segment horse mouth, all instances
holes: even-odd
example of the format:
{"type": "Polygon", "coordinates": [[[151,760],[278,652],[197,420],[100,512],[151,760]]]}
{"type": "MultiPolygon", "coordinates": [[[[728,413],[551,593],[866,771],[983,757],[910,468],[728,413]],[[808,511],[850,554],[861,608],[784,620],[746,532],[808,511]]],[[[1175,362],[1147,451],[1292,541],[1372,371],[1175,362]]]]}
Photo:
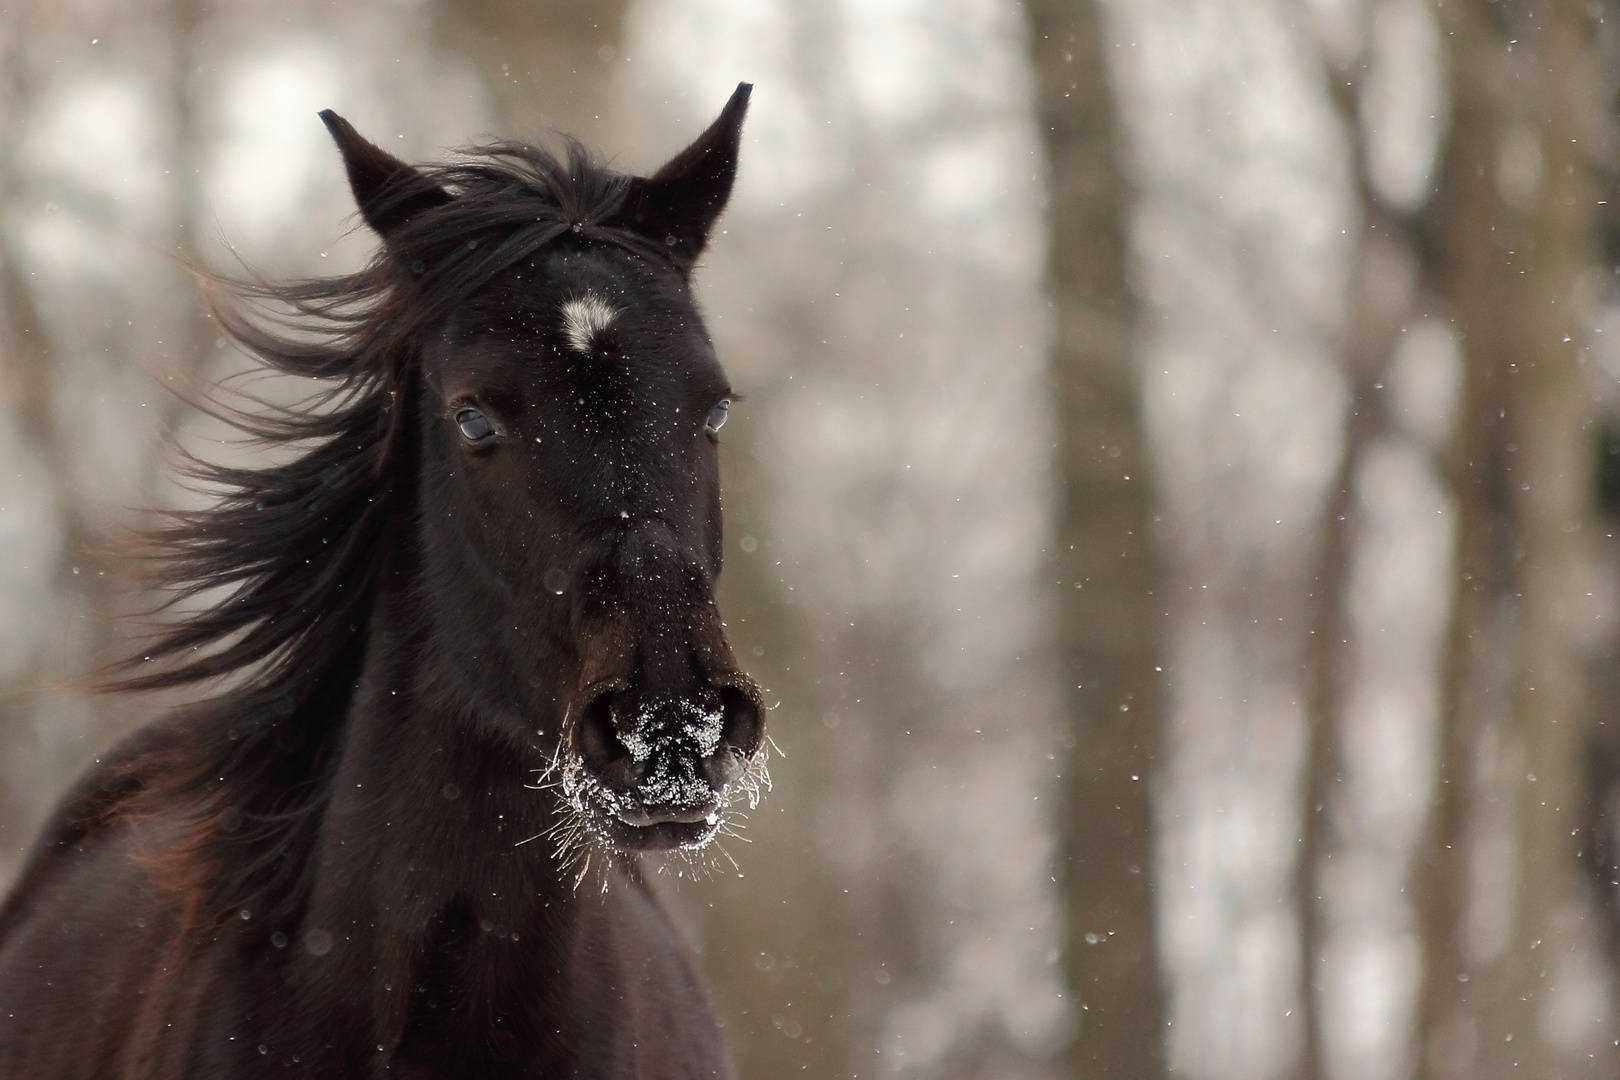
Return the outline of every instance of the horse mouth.
{"type": "Polygon", "coordinates": [[[610,796],[602,800],[611,818],[606,824],[613,843],[626,849],[645,850],[704,846],[719,829],[722,808],[718,797],[693,805],[659,806],[650,807],[636,800],[610,796]]]}
{"type": "Polygon", "coordinates": [[[607,826],[608,840],[613,846],[626,851],[647,851],[702,848],[708,845],[719,831],[719,815],[713,814],[697,821],[660,820],[641,825],[633,824],[620,817],[607,826]]]}
{"type": "Polygon", "coordinates": [[[706,847],[715,837],[722,827],[730,792],[724,792],[700,804],[669,806],[648,805],[632,796],[620,793],[586,775],[576,781],[579,787],[571,800],[587,828],[611,849],[627,852],[706,847]]]}

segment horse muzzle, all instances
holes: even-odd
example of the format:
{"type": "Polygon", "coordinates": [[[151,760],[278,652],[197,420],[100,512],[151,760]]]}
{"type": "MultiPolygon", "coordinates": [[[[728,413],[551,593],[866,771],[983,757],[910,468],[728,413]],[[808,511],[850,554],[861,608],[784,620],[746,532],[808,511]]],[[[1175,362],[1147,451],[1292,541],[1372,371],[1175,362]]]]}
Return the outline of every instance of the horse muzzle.
{"type": "Polygon", "coordinates": [[[614,847],[637,849],[702,845],[714,836],[729,804],[741,789],[756,799],[758,788],[750,789],[750,769],[760,760],[764,737],[764,708],[759,688],[739,669],[714,602],[712,572],[666,520],[651,515],[611,534],[611,542],[576,577],[587,585],[576,594],[572,627],[581,646],[578,692],[570,708],[565,791],[591,830],[614,847]]]}
{"type": "Polygon", "coordinates": [[[718,683],[688,686],[677,692],[615,680],[586,694],[573,731],[585,811],[591,825],[614,845],[632,850],[704,845],[718,830],[722,816],[763,745],[763,710],[758,688],[739,672],[718,683]]]}

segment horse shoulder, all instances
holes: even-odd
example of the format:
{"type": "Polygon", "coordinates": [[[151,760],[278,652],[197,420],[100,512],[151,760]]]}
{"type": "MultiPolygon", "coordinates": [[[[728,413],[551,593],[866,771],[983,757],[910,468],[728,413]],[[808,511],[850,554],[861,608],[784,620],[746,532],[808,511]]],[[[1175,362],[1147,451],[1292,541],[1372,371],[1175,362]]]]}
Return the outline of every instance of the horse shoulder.
{"type": "Polygon", "coordinates": [[[158,1000],[152,978],[173,946],[181,921],[174,905],[151,887],[143,870],[130,858],[135,841],[126,825],[108,825],[63,843],[9,904],[6,934],[0,941],[0,1075],[48,1075],[114,1077],[145,1074],[130,1055],[158,1000]],[[27,1063],[26,1071],[13,1072],[6,1063],[27,1063]]]}
{"type": "Polygon", "coordinates": [[[140,762],[155,760],[174,745],[173,732],[149,727],[119,744],[81,777],[58,804],[31,849],[21,873],[0,911],[0,1075],[47,1075],[117,1077],[165,1075],[159,1059],[167,1053],[148,1035],[173,1023],[170,995],[163,993],[162,976],[185,931],[185,890],[163,877],[163,834],[174,831],[175,823],[131,816],[123,811],[142,786],[140,762]]]}
{"type": "Polygon", "coordinates": [[[174,730],[155,725],[140,729],[105,754],[73,784],[52,811],[30,847],[20,873],[0,907],[0,950],[4,949],[19,922],[26,921],[49,883],[64,867],[79,861],[79,854],[119,817],[121,808],[141,789],[143,782],[139,762],[156,758],[173,748],[178,740],[174,730]]]}

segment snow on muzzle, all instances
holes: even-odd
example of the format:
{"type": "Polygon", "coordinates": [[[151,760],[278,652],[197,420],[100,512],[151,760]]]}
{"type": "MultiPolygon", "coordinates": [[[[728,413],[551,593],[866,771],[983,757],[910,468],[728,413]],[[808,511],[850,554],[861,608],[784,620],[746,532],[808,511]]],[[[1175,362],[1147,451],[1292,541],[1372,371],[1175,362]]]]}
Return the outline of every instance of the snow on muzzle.
{"type": "Polygon", "coordinates": [[[620,797],[619,816],[635,826],[667,821],[702,821],[715,807],[725,788],[740,776],[747,761],[758,749],[761,732],[759,707],[745,688],[728,685],[707,688],[685,697],[639,693],[629,689],[599,693],[582,712],[578,746],[584,765],[620,797]]]}
{"type": "Polygon", "coordinates": [[[697,685],[680,694],[662,693],[637,684],[613,682],[600,687],[586,699],[573,735],[591,807],[585,807],[615,842],[636,847],[665,847],[702,842],[713,832],[737,782],[743,779],[763,739],[762,710],[757,689],[746,677],[736,673],[727,683],[697,685]]]}

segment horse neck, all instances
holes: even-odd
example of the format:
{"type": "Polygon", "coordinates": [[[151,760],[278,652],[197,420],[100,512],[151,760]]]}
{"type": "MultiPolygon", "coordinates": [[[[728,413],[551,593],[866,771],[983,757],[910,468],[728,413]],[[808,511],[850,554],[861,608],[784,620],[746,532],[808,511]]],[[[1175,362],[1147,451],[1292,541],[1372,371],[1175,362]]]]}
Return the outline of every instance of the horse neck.
{"type": "MultiPolygon", "coordinates": [[[[600,916],[601,899],[577,890],[571,870],[556,855],[555,833],[567,821],[556,793],[534,786],[546,758],[536,747],[519,745],[469,703],[448,701],[433,688],[434,643],[420,635],[410,641],[396,628],[420,626],[394,597],[380,609],[349,715],[323,828],[307,926],[332,933],[351,932],[366,938],[354,952],[355,970],[381,986],[404,987],[420,975],[407,969],[449,934],[462,947],[493,948],[500,956],[541,958],[543,970],[562,971],[583,923],[600,916]]],[[[483,962],[467,965],[487,981],[511,977],[522,965],[483,962]]],[[[483,991],[499,994],[500,985],[485,985],[483,991]]]]}

